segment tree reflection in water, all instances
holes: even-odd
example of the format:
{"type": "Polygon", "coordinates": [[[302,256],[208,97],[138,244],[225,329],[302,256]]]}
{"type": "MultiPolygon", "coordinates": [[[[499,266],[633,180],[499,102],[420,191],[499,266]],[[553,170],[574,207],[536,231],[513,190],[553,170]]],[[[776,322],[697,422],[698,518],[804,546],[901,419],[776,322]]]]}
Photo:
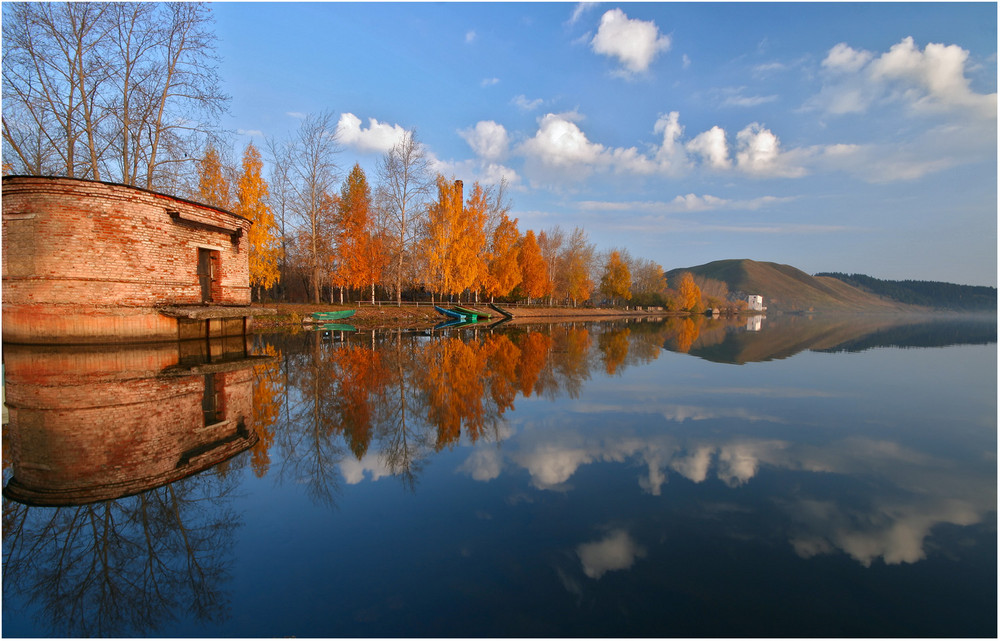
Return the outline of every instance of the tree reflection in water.
{"type": "Polygon", "coordinates": [[[443,335],[403,330],[326,335],[320,332],[288,336],[259,336],[258,352],[280,356],[278,365],[258,365],[255,387],[255,426],[260,438],[254,453],[254,468],[260,476],[269,460],[281,460],[278,480],[305,483],[312,500],[334,506],[343,476],[341,468],[353,459],[352,474],[391,475],[413,490],[426,459],[435,452],[455,446],[464,435],[469,442],[503,440],[503,414],[514,409],[517,396],[575,397],[600,363],[609,371],[657,358],[667,337],[661,330],[635,330],[636,324],[608,324],[596,325],[550,325],[506,330],[470,329],[443,335]],[[270,447],[279,447],[280,455],[272,458],[270,447]]]}
{"type": "Polygon", "coordinates": [[[38,612],[39,624],[48,625],[53,636],[131,636],[151,634],[180,609],[193,613],[200,621],[220,621],[229,618],[229,600],[224,590],[236,531],[241,521],[229,506],[236,475],[225,476],[211,471],[126,498],[79,506],[54,508],[30,507],[5,498],[3,504],[3,593],[25,595],[38,612]]]}

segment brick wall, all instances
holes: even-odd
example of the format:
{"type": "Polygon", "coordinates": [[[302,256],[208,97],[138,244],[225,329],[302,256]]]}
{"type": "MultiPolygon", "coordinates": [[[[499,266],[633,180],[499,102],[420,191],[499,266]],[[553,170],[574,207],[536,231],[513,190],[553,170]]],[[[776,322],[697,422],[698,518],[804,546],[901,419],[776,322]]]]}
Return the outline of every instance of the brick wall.
{"type": "Polygon", "coordinates": [[[97,304],[128,306],[201,303],[201,294],[197,272],[198,247],[216,248],[220,256],[219,303],[249,305],[248,221],[229,212],[126,186],[63,178],[29,177],[5,177],[2,184],[4,304],[44,303],[55,304],[75,303],[85,300],[97,304]],[[234,245],[232,230],[241,234],[234,245]]]}
{"type": "Polygon", "coordinates": [[[34,325],[44,324],[51,332],[82,336],[108,334],[160,339],[176,331],[176,324],[149,312],[156,306],[202,304],[202,295],[198,272],[198,249],[207,248],[219,253],[213,292],[214,304],[245,305],[250,304],[248,244],[249,221],[226,211],[127,186],[65,178],[11,176],[3,178],[2,206],[4,339],[17,340],[34,325]]]}

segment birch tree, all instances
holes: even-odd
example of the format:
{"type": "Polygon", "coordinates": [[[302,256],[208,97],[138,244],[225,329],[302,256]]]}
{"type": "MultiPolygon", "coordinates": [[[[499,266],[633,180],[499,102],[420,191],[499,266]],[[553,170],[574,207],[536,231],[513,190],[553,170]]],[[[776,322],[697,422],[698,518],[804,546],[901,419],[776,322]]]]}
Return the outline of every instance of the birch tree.
{"type": "Polygon", "coordinates": [[[377,168],[378,199],[385,216],[388,246],[393,266],[397,304],[401,305],[403,284],[415,274],[412,265],[408,265],[412,245],[422,225],[420,219],[426,199],[431,191],[433,184],[429,171],[428,161],[423,147],[418,141],[414,130],[409,130],[379,161],[377,168]]]}
{"type": "Polygon", "coordinates": [[[335,190],[338,170],[335,160],[340,148],[336,136],[336,125],[332,113],[325,112],[320,114],[307,116],[300,125],[292,146],[291,167],[292,189],[294,196],[292,208],[298,220],[298,231],[307,260],[313,303],[319,303],[323,276],[331,270],[332,250],[332,239],[336,202],[335,190]]]}
{"type": "Polygon", "coordinates": [[[181,177],[195,172],[191,160],[214,130],[218,116],[225,110],[228,99],[220,90],[209,5],[202,3],[176,3],[21,2],[3,4],[3,153],[16,172],[110,180],[151,189],[176,192],[182,185],[181,177]]]}

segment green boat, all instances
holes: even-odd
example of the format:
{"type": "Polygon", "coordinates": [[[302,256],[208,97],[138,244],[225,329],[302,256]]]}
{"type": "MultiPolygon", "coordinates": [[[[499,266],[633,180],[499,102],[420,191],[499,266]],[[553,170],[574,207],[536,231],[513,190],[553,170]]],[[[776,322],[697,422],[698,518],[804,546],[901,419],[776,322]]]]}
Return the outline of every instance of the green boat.
{"type": "Polygon", "coordinates": [[[355,314],[355,310],[339,310],[341,311],[318,312],[312,312],[309,319],[304,319],[305,322],[320,323],[325,323],[350,317],[355,314]]]}
{"type": "Polygon", "coordinates": [[[492,318],[491,314],[484,312],[470,309],[458,306],[456,306],[452,309],[468,317],[477,318],[492,318]]]}

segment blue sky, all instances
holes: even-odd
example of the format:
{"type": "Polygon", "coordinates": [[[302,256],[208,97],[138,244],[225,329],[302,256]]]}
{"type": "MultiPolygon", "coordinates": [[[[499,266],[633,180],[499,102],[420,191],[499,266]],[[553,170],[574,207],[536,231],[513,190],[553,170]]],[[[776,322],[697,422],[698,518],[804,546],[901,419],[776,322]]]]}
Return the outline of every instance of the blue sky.
{"type": "Polygon", "coordinates": [[[621,246],[670,270],[733,257],[791,264],[807,272],[844,271],[891,279],[918,279],[997,285],[997,11],[996,3],[772,3],[213,3],[224,89],[233,99],[223,125],[237,133],[238,154],[247,141],[292,134],[304,114],[330,111],[338,117],[343,149],[339,162],[344,174],[358,161],[373,180],[376,160],[404,129],[415,128],[440,173],[467,182],[493,183],[506,176],[520,230],[583,227],[600,250],[621,246]]]}

